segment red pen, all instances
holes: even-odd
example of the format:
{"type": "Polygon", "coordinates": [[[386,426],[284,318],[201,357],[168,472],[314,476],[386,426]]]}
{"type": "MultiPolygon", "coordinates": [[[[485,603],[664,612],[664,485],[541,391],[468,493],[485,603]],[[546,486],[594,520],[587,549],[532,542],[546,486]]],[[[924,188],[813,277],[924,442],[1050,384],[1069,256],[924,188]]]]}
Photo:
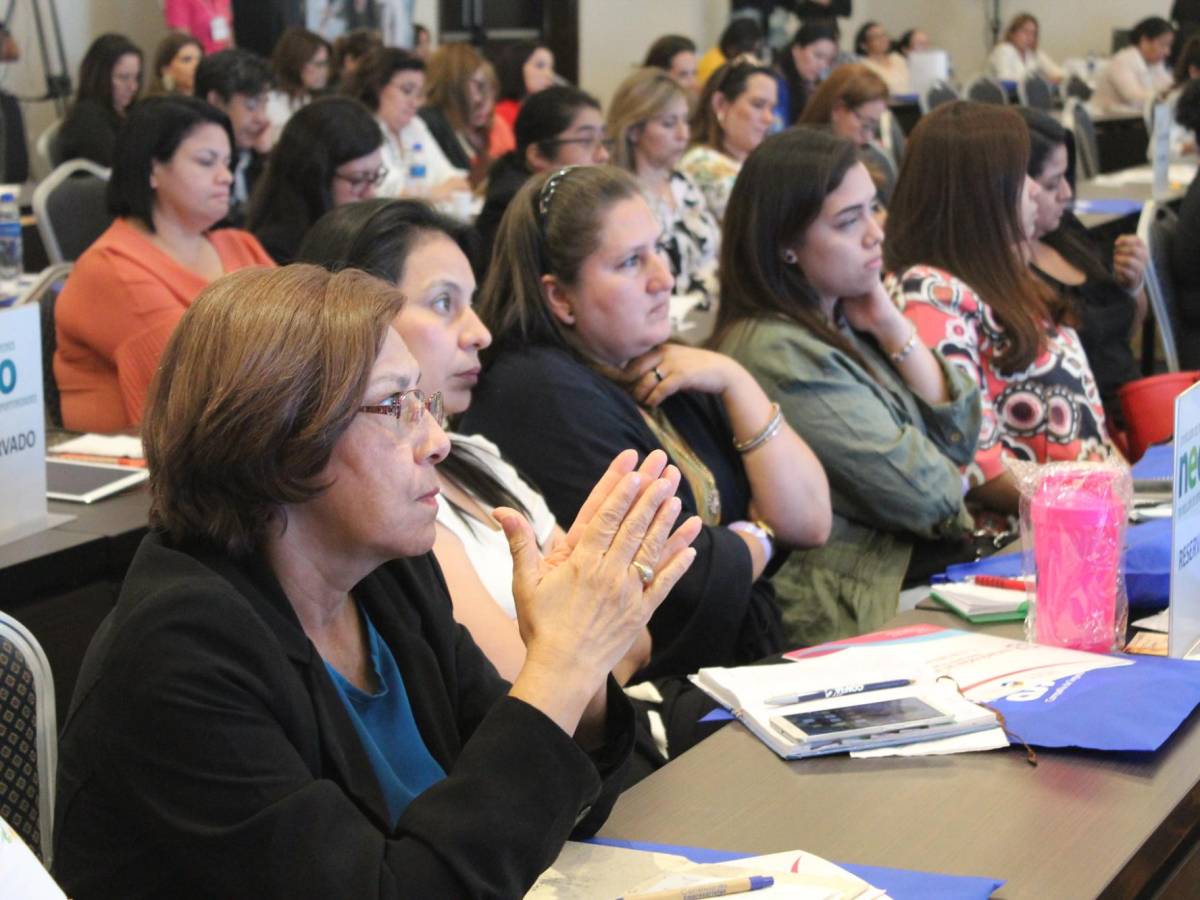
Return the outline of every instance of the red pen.
{"type": "Polygon", "coordinates": [[[991,575],[977,575],[968,577],[968,580],[975,584],[981,586],[1023,591],[1032,586],[1032,582],[1025,579],[991,575]]]}

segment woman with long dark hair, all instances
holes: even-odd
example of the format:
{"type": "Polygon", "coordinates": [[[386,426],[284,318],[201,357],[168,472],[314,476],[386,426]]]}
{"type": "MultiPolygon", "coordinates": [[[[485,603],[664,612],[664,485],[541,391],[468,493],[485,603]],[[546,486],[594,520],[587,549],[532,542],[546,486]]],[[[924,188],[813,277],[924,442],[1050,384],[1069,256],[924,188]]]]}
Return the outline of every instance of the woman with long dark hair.
{"type": "Polygon", "coordinates": [[[970,462],[979,426],[979,393],[972,379],[919,342],[915,329],[892,303],[880,280],[883,233],[874,216],[875,188],[851,141],[811,129],[793,129],[767,139],[747,160],[734,187],[726,214],[721,264],[724,275],[714,345],[746,367],[816,453],[830,481],[833,533],[822,546],[794,552],[773,578],[790,641],[809,645],[877,628],[895,613],[897,596],[909,569],[929,570],[927,556],[942,562],[971,555],[965,539],[973,524],[965,508],[959,466],[970,462]]]}
{"type": "Polygon", "coordinates": [[[959,101],[936,108],[913,129],[889,212],[884,257],[893,296],[916,326],[923,341],[969,372],[980,387],[983,418],[976,457],[966,469],[971,501],[1006,516],[1017,513],[1019,492],[1004,462],[1009,458],[1037,462],[1106,458],[1110,449],[1104,411],[1096,381],[1073,324],[1076,320],[1071,303],[1036,277],[1027,265],[1036,228],[1038,184],[1027,175],[1030,150],[1029,133],[1019,113],[1008,107],[959,101]]]}
{"type": "Polygon", "coordinates": [[[327,97],[306,106],[290,118],[251,197],[246,224],[280,265],[291,262],[308,228],[329,209],[342,204],[371,198],[388,173],[382,163],[383,134],[374,118],[360,102],[346,97],[327,97]]]}
{"type": "Polygon", "coordinates": [[[799,28],[790,42],[780,52],[778,65],[782,75],[780,97],[781,118],[787,126],[798,121],[810,97],[833,64],[838,52],[838,31],[834,24],[819,22],[809,22],[799,28]]]}
{"type": "Polygon", "coordinates": [[[78,85],[74,99],[54,140],[53,156],[56,161],[80,158],[108,167],[112,165],[117,133],[140,92],[142,81],[142,51],[123,34],[109,33],[96,38],[89,47],[80,66],[78,85]]]}
{"type": "Polygon", "coordinates": [[[495,106],[495,115],[506,122],[510,127],[514,127],[518,112],[525,99],[552,86],[555,82],[554,55],[546,45],[540,42],[522,41],[507,45],[497,60],[495,68],[499,83],[499,97],[495,106]]]}

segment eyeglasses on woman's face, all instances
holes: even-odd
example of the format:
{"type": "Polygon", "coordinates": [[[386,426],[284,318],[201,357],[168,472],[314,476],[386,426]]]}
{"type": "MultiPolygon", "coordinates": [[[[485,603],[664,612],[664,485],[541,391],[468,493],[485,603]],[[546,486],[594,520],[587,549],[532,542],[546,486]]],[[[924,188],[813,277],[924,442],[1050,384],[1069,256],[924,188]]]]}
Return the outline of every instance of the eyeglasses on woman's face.
{"type": "Polygon", "coordinates": [[[404,438],[413,437],[425,423],[426,413],[440,428],[444,423],[444,409],[442,395],[440,391],[426,395],[421,389],[411,389],[390,395],[381,405],[361,405],[357,411],[363,413],[384,415],[389,417],[398,436],[404,438]]]}
{"type": "Polygon", "coordinates": [[[381,165],[374,171],[345,174],[336,171],[334,177],[348,184],[352,190],[358,191],[368,187],[378,187],[386,178],[389,173],[389,168],[381,165]]]}

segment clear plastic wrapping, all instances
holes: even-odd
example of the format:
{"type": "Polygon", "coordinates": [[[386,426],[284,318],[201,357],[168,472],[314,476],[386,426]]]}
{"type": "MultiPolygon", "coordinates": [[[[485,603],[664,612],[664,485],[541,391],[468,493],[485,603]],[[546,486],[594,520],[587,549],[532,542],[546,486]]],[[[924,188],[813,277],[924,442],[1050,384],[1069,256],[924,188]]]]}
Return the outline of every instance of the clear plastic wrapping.
{"type": "Polygon", "coordinates": [[[1104,462],[1073,462],[1038,464],[1017,462],[1010,465],[1021,492],[1020,517],[1024,573],[1027,577],[1029,600],[1025,629],[1028,641],[1095,652],[1108,652],[1122,647],[1128,619],[1128,603],[1121,566],[1126,524],[1134,493],[1131,474],[1125,463],[1115,460],[1104,462]]]}

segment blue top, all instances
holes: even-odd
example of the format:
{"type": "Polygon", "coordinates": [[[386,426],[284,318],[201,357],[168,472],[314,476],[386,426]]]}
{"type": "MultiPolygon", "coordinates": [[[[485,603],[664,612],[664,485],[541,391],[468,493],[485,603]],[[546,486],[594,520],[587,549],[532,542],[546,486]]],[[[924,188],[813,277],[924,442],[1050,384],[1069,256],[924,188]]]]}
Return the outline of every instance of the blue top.
{"type": "Polygon", "coordinates": [[[366,627],[372,668],[380,688],[374,695],[363,691],[347,680],[326,661],[325,665],[340,695],[378,778],[394,826],[410,802],[426,789],[445,777],[445,772],[429,752],[417,728],[402,677],[390,648],[384,643],[361,605],[359,610],[366,627]]]}

